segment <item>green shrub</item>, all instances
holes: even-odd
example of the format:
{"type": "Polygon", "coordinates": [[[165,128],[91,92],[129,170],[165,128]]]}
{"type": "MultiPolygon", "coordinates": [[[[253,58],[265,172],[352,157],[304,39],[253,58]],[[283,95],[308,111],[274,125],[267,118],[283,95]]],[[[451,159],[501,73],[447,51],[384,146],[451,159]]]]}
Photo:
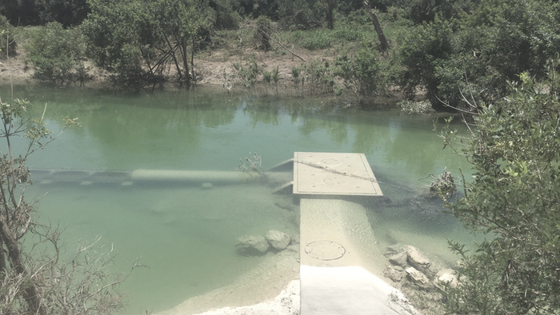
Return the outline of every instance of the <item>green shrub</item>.
{"type": "Polygon", "coordinates": [[[81,33],[78,29],[69,29],[65,30],[59,22],[52,22],[41,28],[31,35],[27,48],[28,56],[35,70],[34,77],[39,80],[62,85],[77,80],[83,81],[85,72],[83,61],[85,58],[85,43],[81,33]]]}
{"type": "Polygon", "coordinates": [[[387,85],[387,73],[379,60],[377,51],[365,48],[358,51],[355,56],[349,56],[347,55],[336,58],[335,63],[336,68],[334,72],[339,78],[343,79],[346,89],[363,96],[379,94],[385,90],[387,85]]]}
{"type": "Polygon", "coordinates": [[[237,74],[237,77],[241,79],[243,85],[248,88],[251,88],[256,84],[258,75],[262,72],[262,68],[259,67],[253,57],[251,60],[247,61],[244,66],[240,63],[234,63],[233,66],[234,69],[237,74]]]}
{"type": "Polygon", "coordinates": [[[331,93],[335,84],[334,79],[329,62],[323,62],[317,59],[316,59],[306,64],[304,68],[306,81],[309,92],[312,94],[331,93]]]}

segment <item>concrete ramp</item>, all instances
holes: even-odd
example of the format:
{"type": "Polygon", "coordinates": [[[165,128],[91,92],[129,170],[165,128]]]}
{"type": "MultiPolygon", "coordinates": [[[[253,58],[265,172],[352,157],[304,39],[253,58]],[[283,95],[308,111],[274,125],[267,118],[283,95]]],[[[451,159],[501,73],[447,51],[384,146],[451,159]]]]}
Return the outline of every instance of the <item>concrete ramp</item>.
{"type": "Polygon", "coordinates": [[[383,257],[383,256],[373,249],[375,238],[365,209],[360,204],[340,199],[306,199],[300,199],[300,242],[301,264],[310,266],[327,267],[354,266],[360,266],[377,273],[372,262],[383,257]]]}
{"type": "Polygon", "coordinates": [[[300,249],[301,315],[330,315],[383,314],[391,315],[415,314],[407,310],[404,295],[373,274],[380,274],[375,262],[385,258],[374,249],[375,238],[365,210],[360,204],[340,199],[300,199],[301,220],[300,227],[300,249]]]}
{"type": "Polygon", "coordinates": [[[393,288],[375,275],[381,273],[378,262],[385,259],[375,248],[376,241],[371,226],[377,223],[370,221],[365,209],[361,204],[350,201],[349,196],[362,196],[359,198],[374,198],[383,194],[364,155],[349,153],[316,153],[296,152],[294,159],[294,170],[293,193],[300,196],[300,249],[301,315],[351,315],[374,314],[378,315],[415,314],[413,309],[408,310],[406,300],[400,291],[393,288]]]}

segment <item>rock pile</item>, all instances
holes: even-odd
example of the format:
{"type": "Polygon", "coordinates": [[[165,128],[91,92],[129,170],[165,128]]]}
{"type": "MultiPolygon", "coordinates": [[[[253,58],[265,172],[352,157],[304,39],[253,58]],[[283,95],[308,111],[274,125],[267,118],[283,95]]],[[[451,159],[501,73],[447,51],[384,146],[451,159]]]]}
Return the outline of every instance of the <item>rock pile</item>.
{"type": "Polygon", "coordinates": [[[426,256],[416,248],[412,246],[392,246],[387,248],[385,256],[388,257],[390,264],[384,271],[384,275],[393,281],[402,285],[410,285],[425,291],[430,291],[435,288],[444,289],[446,285],[453,287],[458,286],[458,281],[452,269],[448,269],[438,270],[426,256]]]}
{"type": "Polygon", "coordinates": [[[274,230],[269,230],[265,236],[258,236],[246,235],[239,238],[236,246],[236,250],[238,254],[252,256],[259,255],[263,255],[270,250],[277,252],[285,250],[297,250],[296,245],[291,245],[289,244],[295,241],[288,235],[282,232],[274,230]]]}

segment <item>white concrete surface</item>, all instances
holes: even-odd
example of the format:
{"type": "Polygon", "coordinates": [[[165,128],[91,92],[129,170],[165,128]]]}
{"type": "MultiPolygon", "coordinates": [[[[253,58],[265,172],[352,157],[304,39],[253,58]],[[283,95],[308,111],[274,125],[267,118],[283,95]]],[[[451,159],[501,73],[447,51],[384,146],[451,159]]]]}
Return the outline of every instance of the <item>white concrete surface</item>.
{"type": "Polygon", "coordinates": [[[386,283],[366,270],[358,266],[344,267],[317,267],[301,265],[300,270],[300,277],[302,289],[301,294],[301,315],[401,315],[416,314],[401,292],[386,283]]]}
{"type": "Polygon", "coordinates": [[[294,180],[293,193],[303,195],[350,195],[373,196],[381,196],[382,192],[364,154],[352,153],[327,153],[305,152],[294,152],[294,180]]]}

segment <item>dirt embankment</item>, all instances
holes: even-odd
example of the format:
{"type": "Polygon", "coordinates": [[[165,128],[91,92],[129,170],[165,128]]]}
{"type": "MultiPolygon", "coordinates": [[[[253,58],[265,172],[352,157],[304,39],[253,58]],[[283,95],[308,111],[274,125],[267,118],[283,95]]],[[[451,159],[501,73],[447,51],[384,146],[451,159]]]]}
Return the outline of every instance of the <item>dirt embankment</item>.
{"type": "MultiPolygon", "coordinates": [[[[197,77],[196,84],[204,85],[220,86],[224,85],[236,87],[243,84],[237,76],[232,64],[237,63],[243,65],[250,60],[255,60],[261,69],[270,72],[278,66],[279,72],[279,86],[292,85],[292,68],[301,66],[303,61],[290,53],[283,51],[276,51],[264,52],[252,50],[247,50],[240,54],[233,54],[227,50],[217,50],[200,53],[195,59],[195,72],[197,77]]],[[[38,84],[39,82],[33,79],[33,69],[26,56],[25,51],[20,51],[18,55],[9,59],[0,59],[0,85],[12,84],[38,84]]],[[[108,73],[88,63],[90,69],[89,73],[93,79],[85,84],[89,87],[99,87],[108,86],[108,73]]],[[[335,58],[327,51],[310,51],[302,49],[295,53],[304,58],[305,62],[316,60],[331,60],[335,58]]],[[[173,67],[169,67],[170,75],[173,71],[173,67]]],[[[258,76],[260,82],[263,76],[258,76]]]]}
{"type": "Polygon", "coordinates": [[[15,84],[23,84],[32,83],[33,80],[31,78],[33,72],[31,68],[28,67],[25,61],[26,57],[23,53],[19,55],[8,59],[0,59],[0,85],[10,84],[11,81],[15,84]]]}

